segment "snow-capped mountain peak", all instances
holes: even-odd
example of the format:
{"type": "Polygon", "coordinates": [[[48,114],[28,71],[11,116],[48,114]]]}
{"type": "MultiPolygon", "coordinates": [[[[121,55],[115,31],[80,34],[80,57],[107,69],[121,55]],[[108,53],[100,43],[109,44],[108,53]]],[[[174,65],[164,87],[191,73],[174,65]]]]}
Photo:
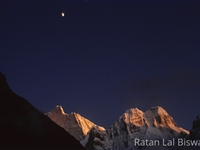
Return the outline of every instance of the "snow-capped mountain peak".
{"type": "Polygon", "coordinates": [[[57,106],[50,112],[46,113],[47,116],[53,121],[63,128],[67,131],[77,139],[80,141],[84,139],[84,138],[91,129],[95,124],[87,119],[83,117],[77,113],[73,112],[69,114],[65,113],[62,107],[63,106],[57,106]]]}
{"type": "Polygon", "coordinates": [[[143,114],[143,112],[137,108],[132,108],[128,110],[126,110],[126,112],[122,115],[124,120],[128,125],[130,123],[136,125],[136,126],[140,126],[144,125],[143,114]]]}
{"type": "Polygon", "coordinates": [[[57,105],[52,111],[52,113],[59,114],[63,114],[64,116],[65,113],[62,107],[63,106],[57,105]]]}
{"type": "Polygon", "coordinates": [[[145,116],[148,121],[151,124],[149,125],[160,126],[165,127],[169,127],[169,125],[174,124],[176,126],[177,126],[173,120],[173,119],[162,107],[156,106],[158,107],[152,107],[148,110],[145,112],[145,116]]]}
{"type": "Polygon", "coordinates": [[[179,127],[178,126],[175,122],[173,118],[161,107],[159,106],[155,106],[157,107],[152,107],[144,113],[145,117],[145,118],[148,122],[150,126],[151,125],[155,127],[158,127],[169,128],[179,133],[182,132],[182,131],[187,133],[188,135],[189,133],[188,131],[183,129],[179,127]]]}

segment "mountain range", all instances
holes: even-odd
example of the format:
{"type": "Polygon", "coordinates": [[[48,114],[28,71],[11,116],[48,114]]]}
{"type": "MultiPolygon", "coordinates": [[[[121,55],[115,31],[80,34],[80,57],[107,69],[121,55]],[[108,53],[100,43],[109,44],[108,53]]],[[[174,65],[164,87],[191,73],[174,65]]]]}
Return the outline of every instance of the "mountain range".
{"type": "Polygon", "coordinates": [[[193,129],[190,131],[185,130],[177,125],[172,117],[160,106],[152,107],[148,110],[144,112],[136,108],[132,108],[127,110],[107,129],[97,125],[85,118],[79,114],[75,113],[68,114],[64,112],[62,106],[57,106],[50,112],[45,113],[49,118],[67,131],[77,139],[88,150],[124,150],[155,149],[181,149],[181,150],[189,148],[192,149],[199,148],[197,147],[183,146],[177,145],[177,140],[180,139],[187,140],[192,139],[198,139],[200,136],[200,122],[198,117],[194,122],[193,129]],[[152,141],[158,141],[159,144],[150,146],[148,145],[152,141]],[[174,144],[166,144],[173,139],[174,144]],[[146,139],[148,142],[142,144],[146,139]]]}
{"type": "Polygon", "coordinates": [[[159,106],[152,107],[148,110],[144,112],[136,108],[131,108],[127,110],[107,129],[96,124],[77,113],[73,112],[69,114],[65,113],[62,106],[56,106],[51,112],[41,113],[25,99],[19,96],[12,91],[7,83],[5,76],[0,71],[0,133],[1,137],[0,144],[0,149],[5,150],[9,150],[18,149],[23,150],[27,149],[34,150],[109,150],[176,150],[197,150],[200,146],[200,118],[198,115],[193,122],[192,130],[188,131],[178,126],[165,109],[159,106]]]}

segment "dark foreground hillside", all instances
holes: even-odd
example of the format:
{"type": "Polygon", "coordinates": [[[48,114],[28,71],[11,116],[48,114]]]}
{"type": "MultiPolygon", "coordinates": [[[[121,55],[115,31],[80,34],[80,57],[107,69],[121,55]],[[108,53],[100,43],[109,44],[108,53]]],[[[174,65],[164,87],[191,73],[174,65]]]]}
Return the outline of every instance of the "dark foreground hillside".
{"type": "Polygon", "coordinates": [[[76,139],[63,129],[50,120],[49,118],[40,112],[28,102],[28,101],[14,93],[9,87],[6,80],[5,76],[0,72],[0,134],[1,138],[0,143],[0,150],[13,150],[18,149],[23,150],[27,149],[32,150],[85,150],[82,146],[76,139]]]}

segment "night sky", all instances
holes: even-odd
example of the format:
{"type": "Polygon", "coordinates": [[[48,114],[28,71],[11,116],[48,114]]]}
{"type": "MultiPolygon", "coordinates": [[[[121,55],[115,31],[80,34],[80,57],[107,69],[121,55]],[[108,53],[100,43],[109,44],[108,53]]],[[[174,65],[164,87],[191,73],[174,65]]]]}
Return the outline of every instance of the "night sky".
{"type": "Polygon", "coordinates": [[[51,111],[56,105],[62,105],[66,113],[76,112],[87,118],[97,124],[106,128],[113,124],[127,109],[136,107],[143,111],[145,111],[154,106],[162,106],[174,119],[178,125],[189,130],[192,128],[192,122],[200,112],[200,0],[186,0],[158,0],[120,0],[113,1],[109,0],[84,0],[80,1],[72,0],[0,0],[0,71],[6,75],[7,81],[13,91],[26,99],[34,106],[43,112],[51,111]],[[64,17],[60,16],[62,12],[66,13],[64,17]]]}

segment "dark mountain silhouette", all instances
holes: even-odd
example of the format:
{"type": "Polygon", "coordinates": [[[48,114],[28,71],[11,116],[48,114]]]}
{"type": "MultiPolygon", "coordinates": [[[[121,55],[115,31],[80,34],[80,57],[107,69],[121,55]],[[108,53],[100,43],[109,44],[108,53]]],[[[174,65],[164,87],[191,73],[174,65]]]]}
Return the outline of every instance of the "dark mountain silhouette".
{"type": "Polygon", "coordinates": [[[195,120],[193,121],[193,125],[191,130],[190,131],[190,139],[193,139],[200,140],[200,116],[197,116],[195,120]]]}
{"type": "Polygon", "coordinates": [[[1,138],[0,143],[0,149],[5,150],[11,150],[18,149],[23,150],[27,149],[32,150],[84,150],[81,144],[72,136],[67,132],[52,121],[46,116],[31,105],[28,101],[14,93],[9,87],[6,80],[6,78],[0,71],[0,134],[1,138]]]}

